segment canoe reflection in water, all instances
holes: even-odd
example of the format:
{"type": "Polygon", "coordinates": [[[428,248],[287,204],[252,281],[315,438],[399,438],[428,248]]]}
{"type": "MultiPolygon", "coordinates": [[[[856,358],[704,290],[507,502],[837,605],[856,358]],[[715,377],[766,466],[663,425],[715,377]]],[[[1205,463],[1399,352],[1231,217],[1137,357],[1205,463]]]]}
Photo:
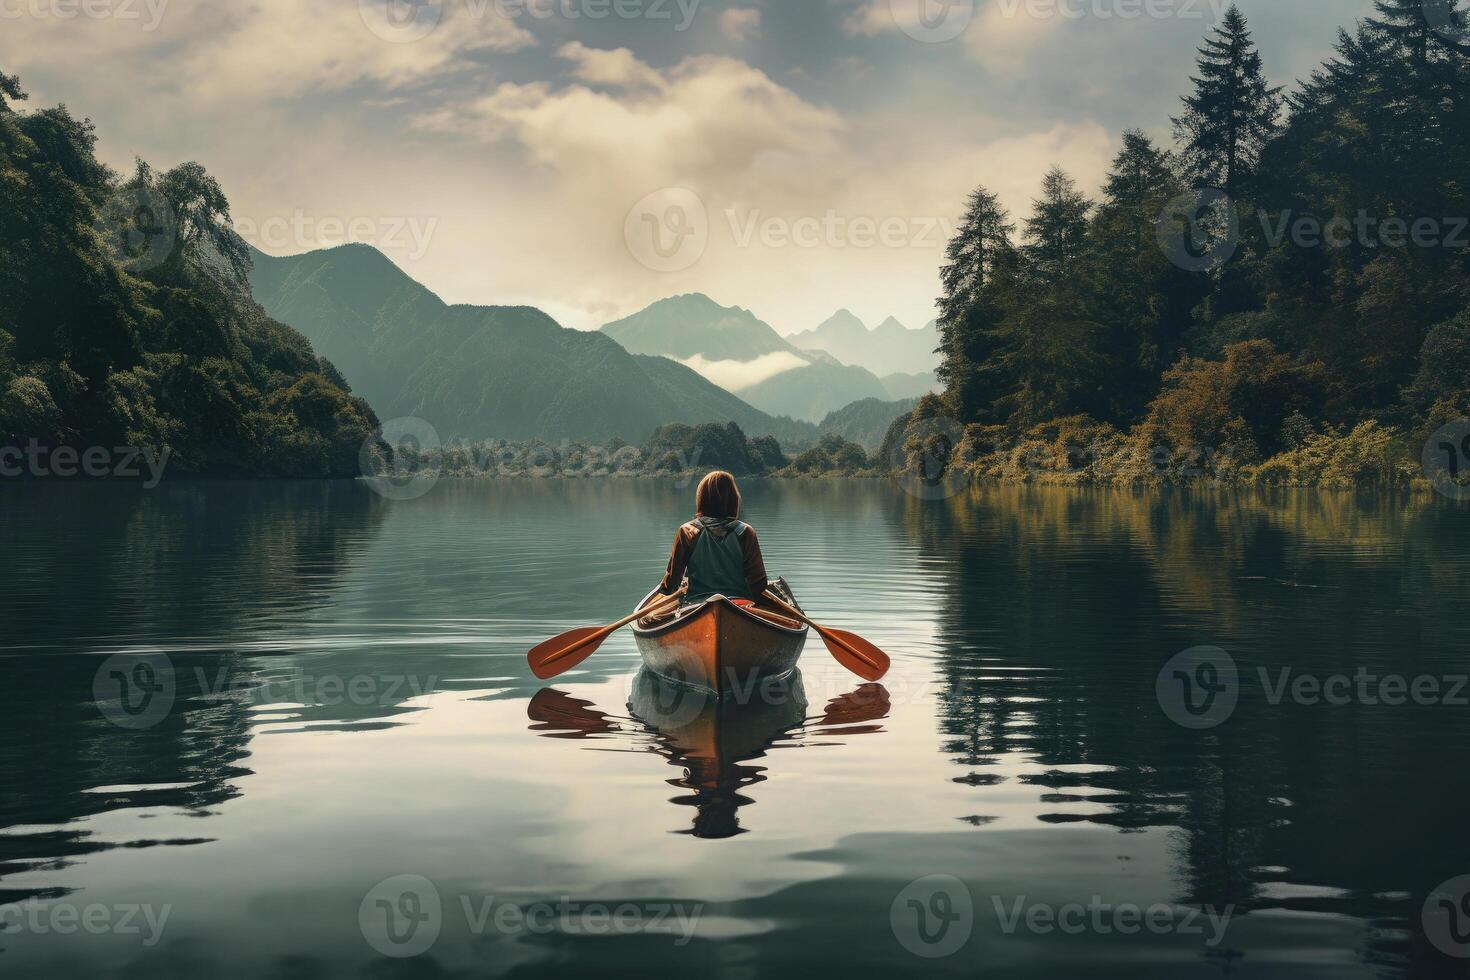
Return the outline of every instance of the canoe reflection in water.
{"type": "Polygon", "coordinates": [[[527,708],[532,730],[550,738],[583,739],[625,735],[684,771],[669,784],[691,792],[671,798],[672,803],[696,808],[692,829],[680,831],[704,839],[728,838],[745,832],[738,824],[737,809],[753,801],[741,791],[766,779],[764,767],[747,763],[764,757],[769,749],[807,746],[820,737],[826,745],[831,738],[880,732],[890,709],[889,693],[881,684],[869,683],[830,701],[821,715],[810,716],[799,669],[782,680],[766,679],[744,696],[719,698],[711,692],[668,682],[644,667],[633,681],[626,716],[613,715],[557,689],[542,689],[527,708]]]}

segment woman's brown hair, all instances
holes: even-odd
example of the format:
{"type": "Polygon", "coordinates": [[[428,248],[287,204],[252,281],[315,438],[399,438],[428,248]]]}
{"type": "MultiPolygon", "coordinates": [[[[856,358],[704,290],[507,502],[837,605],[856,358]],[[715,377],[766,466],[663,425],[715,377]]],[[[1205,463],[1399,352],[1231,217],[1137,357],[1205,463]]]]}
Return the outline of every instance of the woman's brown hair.
{"type": "Polygon", "coordinates": [[[696,515],[720,519],[731,519],[738,518],[741,505],[741,496],[733,475],[725,471],[716,471],[710,473],[699,482],[696,494],[696,515]]]}

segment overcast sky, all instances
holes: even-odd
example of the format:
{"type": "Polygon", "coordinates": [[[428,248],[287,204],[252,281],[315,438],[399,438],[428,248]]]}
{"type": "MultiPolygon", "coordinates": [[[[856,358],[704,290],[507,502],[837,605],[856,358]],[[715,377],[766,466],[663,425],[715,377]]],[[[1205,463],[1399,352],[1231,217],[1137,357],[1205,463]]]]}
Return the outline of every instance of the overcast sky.
{"type": "MultiPolygon", "coordinates": [[[[1221,0],[734,0],[441,0],[237,0],[86,0],[95,16],[74,14],[83,0],[0,0],[0,70],[20,73],[35,106],[63,102],[97,122],[103,159],[123,169],[138,155],[161,169],[194,158],[221,180],[245,236],[276,255],[353,238],[378,245],[409,273],[451,302],[536,305],[571,327],[593,328],[667,295],[702,290],[724,304],[748,307],[784,333],[808,329],[844,306],[872,324],[891,314],[915,327],[931,318],[943,245],[970,189],[984,183],[1024,213],[1047,166],[1060,163],[1094,192],[1125,128],[1138,126],[1164,140],[1198,45],[1222,11],[1221,0]]],[[[1337,29],[1368,13],[1372,0],[1241,0],[1274,81],[1290,84],[1329,54],[1337,29]]]]}

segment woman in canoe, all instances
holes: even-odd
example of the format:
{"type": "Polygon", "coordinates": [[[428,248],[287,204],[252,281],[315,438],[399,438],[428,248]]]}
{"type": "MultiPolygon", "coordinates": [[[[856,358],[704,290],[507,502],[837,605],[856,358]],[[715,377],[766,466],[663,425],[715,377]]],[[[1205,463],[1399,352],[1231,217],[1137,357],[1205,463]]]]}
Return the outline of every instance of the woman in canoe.
{"type": "Polygon", "coordinates": [[[698,604],[717,594],[753,602],[760,600],[768,584],[760,545],[754,528],[740,521],[741,496],[734,478],[729,472],[717,471],[709,474],[699,483],[696,493],[696,518],[679,528],[660,593],[668,596],[679,589],[687,572],[689,583],[685,604],[698,604]]]}

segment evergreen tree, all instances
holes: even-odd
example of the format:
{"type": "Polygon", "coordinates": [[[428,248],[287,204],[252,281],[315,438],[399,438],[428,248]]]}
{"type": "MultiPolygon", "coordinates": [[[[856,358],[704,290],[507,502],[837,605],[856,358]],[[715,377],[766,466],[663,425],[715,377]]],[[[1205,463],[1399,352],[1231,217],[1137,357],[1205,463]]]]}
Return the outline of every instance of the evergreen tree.
{"type": "Polygon", "coordinates": [[[1029,261],[1031,273],[1043,282],[1054,283],[1069,273],[1083,248],[1091,202],[1077,189],[1074,181],[1059,167],[1054,167],[1043,179],[1042,196],[1033,202],[1033,214],[1026,220],[1026,236],[1028,240],[1025,253],[1029,261]]]}
{"type": "Polygon", "coordinates": [[[1172,155],[1160,149],[1139,130],[1125,132],[1122,148],[1114,159],[1103,188],[1104,196],[1091,223],[1083,277],[1089,297],[1088,304],[1104,335],[1108,398],[1096,411],[1100,419],[1125,424],[1136,420],[1158,390],[1160,376],[1176,356],[1193,307],[1203,298],[1208,282],[1181,269],[1170,261],[1158,243],[1158,223],[1165,206],[1185,190],[1176,176],[1172,155]]]}
{"type": "Polygon", "coordinates": [[[1191,78],[1196,90],[1184,99],[1185,112],[1172,120],[1189,176],[1203,185],[1219,187],[1233,198],[1247,193],[1260,153],[1274,132],[1282,102],[1280,87],[1270,87],[1265,79],[1262,61],[1241,11],[1232,4],[1221,24],[1199,50],[1198,76],[1191,78]]]}
{"type": "Polygon", "coordinates": [[[980,187],[971,194],[964,217],[946,252],[947,262],[940,271],[943,294],[937,302],[942,362],[936,374],[947,389],[952,409],[963,420],[982,418],[992,407],[996,393],[988,390],[981,368],[993,350],[992,332],[1005,316],[1019,270],[1019,256],[1011,238],[1015,227],[994,194],[980,187]]]}
{"type": "Polygon", "coordinates": [[[1159,199],[1161,194],[1173,196],[1176,186],[1171,155],[1166,151],[1158,149],[1150,138],[1140,130],[1134,129],[1123,133],[1123,147],[1115,157],[1103,188],[1104,198],[1102,210],[1127,210],[1159,199]]]}

